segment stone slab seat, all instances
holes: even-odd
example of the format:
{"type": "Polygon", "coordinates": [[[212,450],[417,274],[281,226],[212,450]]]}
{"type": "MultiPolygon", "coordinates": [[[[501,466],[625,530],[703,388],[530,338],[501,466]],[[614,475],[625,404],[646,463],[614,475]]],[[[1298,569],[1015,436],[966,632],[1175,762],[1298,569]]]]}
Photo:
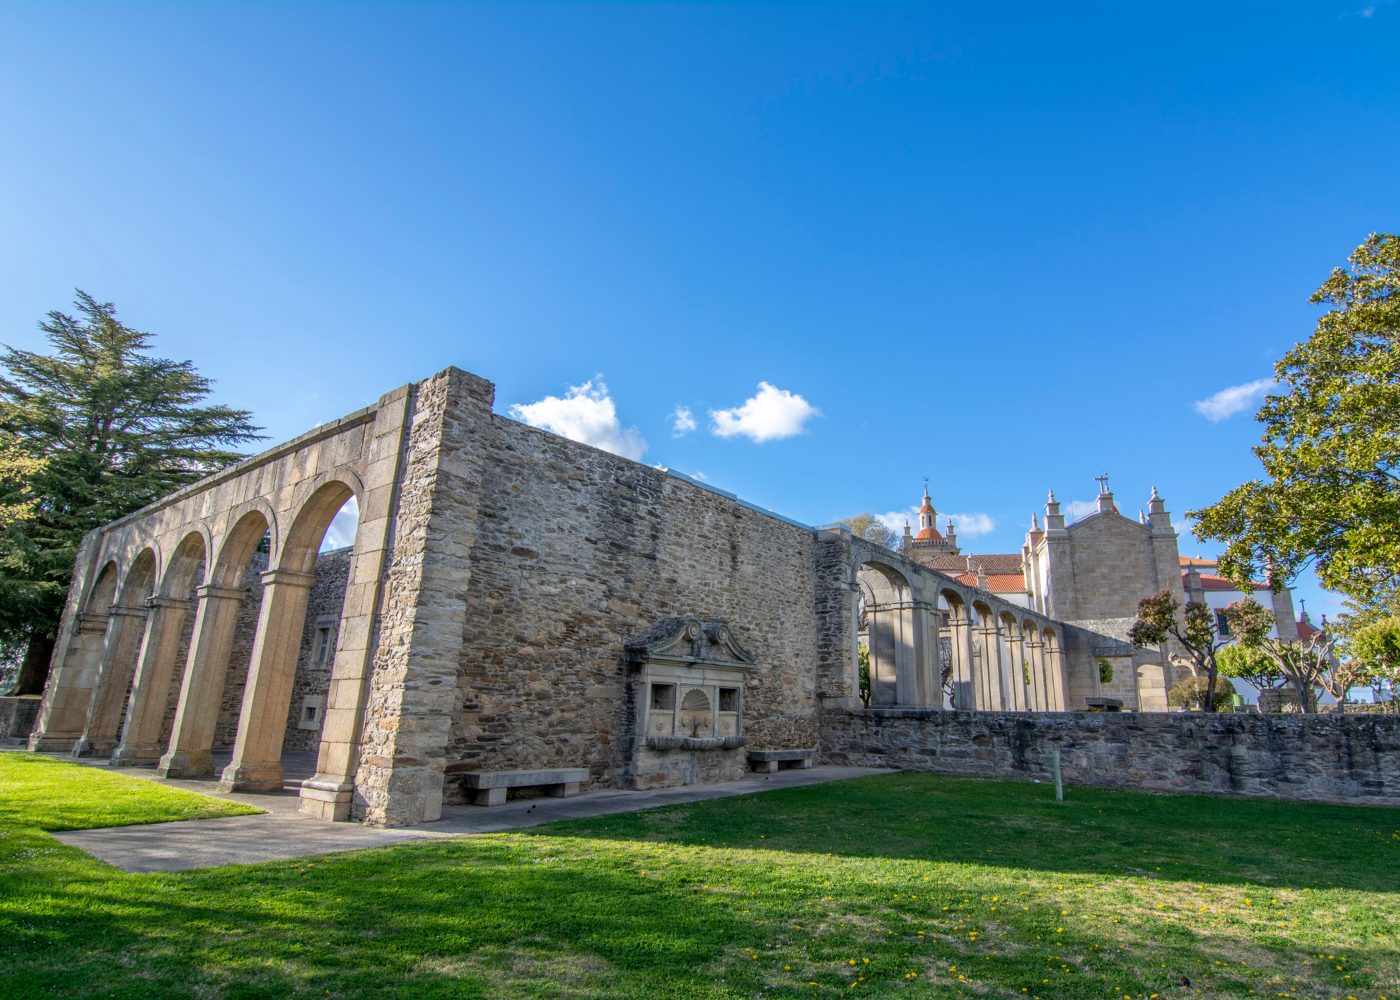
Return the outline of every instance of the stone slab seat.
{"type": "Polygon", "coordinates": [[[805,749],[780,749],[770,750],[752,749],[747,752],[747,758],[752,771],[760,773],[773,773],[782,768],[808,769],[812,767],[816,748],[805,749]]]}
{"type": "Polygon", "coordinates": [[[456,764],[447,766],[444,773],[459,777],[473,804],[484,806],[505,804],[509,788],[542,787],[549,796],[567,797],[579,794],[581,784],[588,782],[589,772],[584,768],[557,768],[487,771],[466,769],[471,765],[456,764]]]}

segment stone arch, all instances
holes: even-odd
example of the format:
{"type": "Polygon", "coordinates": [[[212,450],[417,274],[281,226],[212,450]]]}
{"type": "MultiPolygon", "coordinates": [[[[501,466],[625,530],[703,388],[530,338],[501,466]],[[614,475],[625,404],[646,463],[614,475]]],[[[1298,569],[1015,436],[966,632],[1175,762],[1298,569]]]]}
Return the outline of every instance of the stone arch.
{"type": "Polygon", "coordinates": [[[970,607],[961,591],[950,587],[942,587],[936,597],[946,633],[940,642],[939,657],[941,663],[946,661],[948,673],[948,684],[951,688],[950,707],[959,710],[975,710],[978,706],[978,688],[976,683],[971,634],[972,622],[970,607]]]}
{"type": "Polygon", "coordinates": [[[203,525],[197,525],[189,530],[173,550],[156,591],[159,596],[182,598],[187,598],[191,589],[204,583],[203,577],[207,575],[209,558],[212,548],[209,532],[203,525]]]}
{"type": "Polygon", "coordinates": [[[282,543],[273,551],[271,567],[263,576],[263,596],[240,713],[232,760],[223,773],[220,789],[254,791],[281,790],[283,778],[281,759],[310,591],[315,581],[314,570],[318,551],[331,522],[343,505],[363,490],[360,478],[347,469],[336,469],[313,478],[300,493],[303,498],[295,508],[282,543]]]}
{"type": "Polygon", "coordinates": [[[242,588],[249,563],[264,537],[269,537],[269,550],[275,553],[278,543],[278,524],[275,512],[266,501],[256,500],[235,512],[231,519],[231,525],[218,540],[217,549],[212,543],[209,551],[218,553],[207,575],[210,585],[225,588],[242,588]]]}
{"type": "Polygon", "coordinates": [[[970,602],[973,623],[972,628],[976,683],[979,693],[977,707],[982,710],[998,711],[1004,708],[1004,693],[1000,633],[996,614],[987,600],[975,596],[970,602]]]}
{"type": "Polygon", "coordinates": [[[1044,703],[1044,711],[1065,711],[1067,706],[1067,685],[1064,673],[1063,657],[1058,633],[1051,627],[1037,623],[1036,627],[1040,642],[1038,652],[1040,663],[1040,675],[1043,679],[1044,703]]]}
{"type": "Polygon", "coordinates": [[[912,609],[912,589],[907,577],[892,565],[868,559],[856,568],[856,594],[860,607],[858,634],[864,633],[869,657],[869,682],[870,704],[874,706],[891,706],[901,703],[901,668],[906,675],[912,668],[914,639],[912,623],[905,612],[912,609]]]}
{"type": "Polygon", "coordinates": [[[88,615],[107,615],[116,599],[117,585],[120,575],[120,567],[116,558],[109,558],[102,567],[88,592],[81,614],[88,615]]]}
{"type": "Polygon", "coordinates": [[[351,469],[341,469],[318,476],[302,491],[283,545],[273,549],[275,560],[273,564],[279,569],[307,573],[314,567],[315,558],[329,525],[341,507],[353,497],[363,498],[363,485],[360,479],[351,469]]]}
{"type": "Polygon", "coordinates": [[[1002,660],[1003,707],[1008,710],[1023,711],[1034,708],[1036,687],[1034,681],[1034,670],[1031,661],[1030,637],[1035,633],[1033,623],[1027,629],[1026,624],[1011,608],[1003,607],[998,610],[997,619],[1002,660]]]}
{"type": "Polygon", "coordinates": [[[188,530],[172,550],[154,595],[149,602],[145,633],[133,678],[120,742],[113,755],[113,764],[128,766],[157,764],[164,748],[166,730],[175,697],[173,687],[181,682],[181,651],[185,622],[194,603],[193,598],[207,571],[210,550],[208,532],[195,525],[188,530]]]}
{"type": "Polygon", "coordinates": [[[100,661],[81,736],[72,751],[76,757],[112,753],[122,727],[144,636],[150,601],[157,582],[158,562],[155,547],[148,545],[139,549],[130,560],[111,604],[100,656],[100,661]]]}

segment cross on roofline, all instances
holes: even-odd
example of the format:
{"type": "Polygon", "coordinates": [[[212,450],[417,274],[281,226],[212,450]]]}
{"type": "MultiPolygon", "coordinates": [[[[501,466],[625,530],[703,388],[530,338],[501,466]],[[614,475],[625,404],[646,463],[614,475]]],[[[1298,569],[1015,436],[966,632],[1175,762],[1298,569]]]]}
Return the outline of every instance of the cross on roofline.
{"type": "Polygon", "coordinates": [[[1101,494],[1109,492],[1108,485],[1109,477],[1107,473],[1106,473],[1094,478],[1100,485],[1100,490],[1101,494]]]}

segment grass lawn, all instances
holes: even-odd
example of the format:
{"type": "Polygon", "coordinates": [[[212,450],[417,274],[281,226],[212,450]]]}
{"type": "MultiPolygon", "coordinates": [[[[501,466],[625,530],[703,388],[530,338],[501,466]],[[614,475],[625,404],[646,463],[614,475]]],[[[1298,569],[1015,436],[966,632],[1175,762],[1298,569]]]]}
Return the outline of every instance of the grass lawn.
{"type": "Polygon", "coordinates": [[[284,862],[160,875],[125,875],[56,842],[42,830],[117,824],[238,811],[145,782],[26,755],[0,754],[0,997],[665,997],[844,996],[1104,998],[1265,997],[1400,998],[1400,810],[1148,795],[1073,787],[1059,806],[1044,785],[902,774],[552,825],[532,830],[284,862]]]}

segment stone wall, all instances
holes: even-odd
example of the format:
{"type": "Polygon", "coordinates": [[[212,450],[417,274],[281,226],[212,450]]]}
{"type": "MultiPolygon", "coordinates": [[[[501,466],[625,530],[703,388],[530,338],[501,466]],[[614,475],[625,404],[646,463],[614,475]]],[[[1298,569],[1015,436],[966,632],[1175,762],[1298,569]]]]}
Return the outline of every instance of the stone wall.
{"type": "Polygon", "coordinates": [[[457,683],[457,707],[447,759],[493,769],[576,766],[589,768],[594,786],[617,786],[629,750],[624,745],[627,707],[624,646],[664,617],[689,615],[726,621],[759,665],[744,692],[746,737],[753,748],[816,746],[814,663],[818,660],[813,532],[660,471],[495,415],[491,418],[457,683]]]}
{"type": "Polygon", "coordinates": [[[15,745],[26,741],[33,729],[38,716],[40,698],[36,696],[22,696],[20,697],[0,697],[0,745],[15,745]]]}
{"type": "Polygon", "coordinates": [[[1400,717],[1337,715],[1204,715],[1192,713],[974,713],[885,709],[823,712],[821,763],[892,768],[995,777],[1050,778],[1052,750],[1059,748],[1064,781],[1166,792],[1224,793],[1308,800],[1400,805],[1400,717]]]}

